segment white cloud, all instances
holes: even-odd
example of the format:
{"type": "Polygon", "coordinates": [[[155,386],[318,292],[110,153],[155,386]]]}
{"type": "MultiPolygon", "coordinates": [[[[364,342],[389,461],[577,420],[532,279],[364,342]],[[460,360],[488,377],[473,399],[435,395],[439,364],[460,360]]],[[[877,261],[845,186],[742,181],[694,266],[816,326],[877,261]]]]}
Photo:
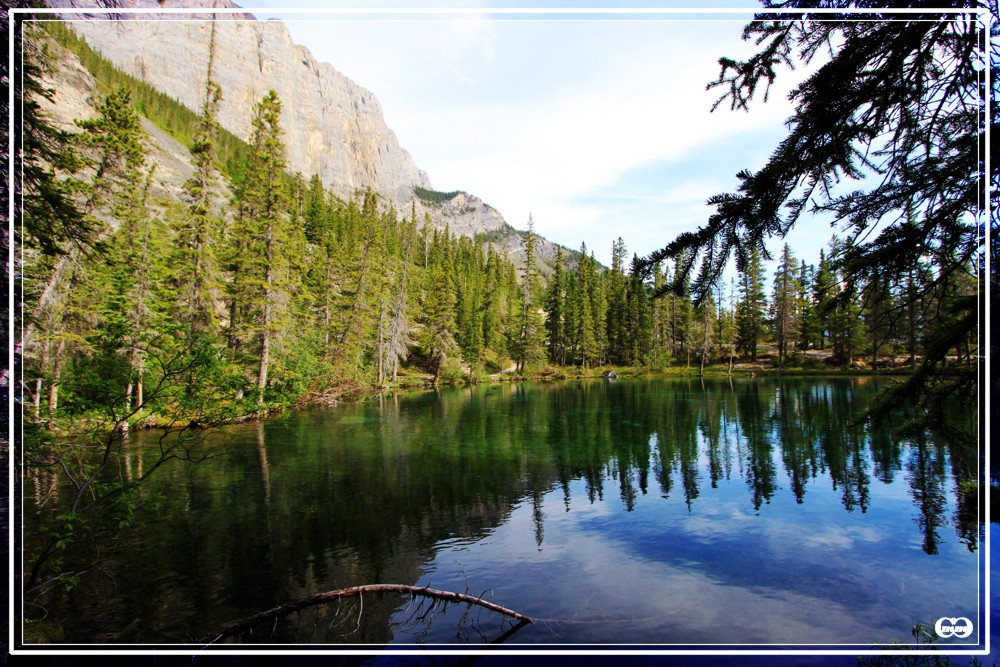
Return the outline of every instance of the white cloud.
{"type": "Polygon", "coordinates": [[[483,15],[468,15],[454,21],[432,18],[292,22],[293,39],[306,44],[318,56],[375,93],[381,102],[387,122],[438,190],[468,190],[500,210],[510,224],[523,229],[531,212],[541,234],[575,248],[583,240],[601,256],[619,235],[642,255],[662,245],[671,222],[686,229],[708,217],[703,201],[714,192],[732,189],[746,153],[698,160],[704,171],[684,173],[684,189],[675,182],[633,184],[634,174],[657,165],[683,171],[683,162],[730,136],[760,135],[760,154],[766,158],[791,111],[784,95],[795,75],[781,77],[769,103],[758,102],[751,113],[708,110],[719,93],[704,88],[718,74],[718,56],[747,54],[754,48],[739,41],[743,18],[709,21],[637,21],[495,20],[483,15]]]}

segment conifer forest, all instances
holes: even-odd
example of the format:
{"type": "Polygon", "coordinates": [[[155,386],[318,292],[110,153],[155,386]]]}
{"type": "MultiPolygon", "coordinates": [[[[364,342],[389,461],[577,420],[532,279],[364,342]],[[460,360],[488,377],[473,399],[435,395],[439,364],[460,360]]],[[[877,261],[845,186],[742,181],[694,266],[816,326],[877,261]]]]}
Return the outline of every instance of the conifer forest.
{"type": "MultiPolygon", "coordinates": [[[[416,209],[443,205],[460,193],[414,188],[410,207],[398,206],[367,186],[346,197],[288,166],[285,101],[272,89],[257,100],[244,139],[220,127],[219,104],[229,93],[212,73],[221,54],[210,51],[199,109],[189,109],[110,63],[65,24],[22,22],[13,33],[25,58],[12,84],[22,112],[15,197],[13,346],[16,366],[9,371],[21,441],[17,465],[26,496],[45,485],[62,488],[53,511],[34,511],[18,577],[38,641],[59,641],[41,608],[87,582],[91,572],[72,551],[117,544],[121,534],[152,523],[167,501],[142,487],[179,461],[198,467],[222,455],[203,435],[225,427],[255,428],[261,452],[267,425],[293,412],[382,403],[395,393],[572,382],[615,390],[609,378],[688,382],[719,388],[794,381],[875,382],[880,389],[843,432],[893,433],[873,476],[890,485],[894,470],[911,481],[931,467],[927,432],[954,447],[976,447],[985,418],[971,419],[984,395],[986,255],[993,261],[989,286],[997,288],[997,155],[986,172],[985,131],[997,128],[997,104],[984,116],[984,67],[975,53],[987,53],[988,34],[960,22],[807,20],[773,15],[747,24],[744,37],[757,42],[759,54],[745,62],[721,58],[717,105],[737,110],[759,103],[782,63],[811,58],[829,43],[841,45],[837,55],[797,88],[787,136],[760,171],[740,171],[733,191],[709,200],[705,224],[655,248],[630,248],[628,238],[609,238],[611,266],[603,266],[585,243],[543,258],[538,251],[546,220],[524,220],[517,258],[499,249],[490,234],[459,235],[416,209]],[[43,83],[62,53],[74,53],[99,86],[93,117],[59,128],[43,108],[55,93],[43,83]],[[186,147],[193,170],[178,198],[159,197],[151,186],[159,168],[147,135],[151,125],[186,147]],[[817,261],[783,237],[815,213],[834,220],[817,261]],[[125,454],[137,434],[156,440],[133,470],[125,454]],[[900,452],[911,438],[914,460],[900,452]]],[[[952,453],[954,503],[961,518],[961,554],[975,551],[975,514],[984,480],[974,455],[952,453]]],[[[859,451],[792,464],[796,502],[802,504],[806,477],[828,474],[845,495],[869,484],[859,451]]],[[[592,503],[604,501],[593,480],[614,474],[635,509],[631,470],[646,470],[641,451],[633,461],[598,446],[581,479],[592,503]]],[[[697,447],[654,469],[667,499],[674,469],[681,471],[688,516],[697,493],[697,447]]],[[[573,474],[555,473],[526,496],[541,553],[544,494],[559,488],[569,514],[573,474]]],[[[637,418],[621,427],[666,450],[669,424],[654,433],[637,418]]],[[[754,476],[777,459],[753,450],[732,464],[754,476]]],[[[459,503],[463,512],[517,495],[506,487],[459,503]]],[[[260,456],[265,482],[278,484],[280,455],[260,456]]],[[[780,485],[752,488],[758,515],[780,485]]],[[[942,524],[923,506],[924,547],[942,524]]],[[[715,426],[729,424],[742,398],[713,413],[715,426]]],[[[504,480],[533,479],[545,466],[514,472],[500,465],[504,480]]],[[[712,459],[712,490],[730,477],[712,459]]],[[[544,418],[556,421],[559,407],[545,407],[544,418]]],[[[846,512],[868,503],[866,489],[846,512]]]]}
{"type": "MultiPolygon", "coordinates": [[[[117,70],[63,27],[48,27],[56,38],[80,50],[108,89],[95,120],[79,122],[79,132],[65,136],[47,127],[43,115],[28,116],[30,135],[40,150],[25,159],[39,177],[28,181],[23,247],[25,401],[38,418],[103,412],[124,423],[185,417],[221,421],[354,390],[396,386],[403,382],[477,382],[513,367],[517,376],[571,374],[604,368],[726,370],[766,357],[765,369],[916,369],[942,331],[950,329],[979,290],[979,266],[960,228],[892,276],[877,270],[861,275],[854,267],[862,253],[885,252],[889,239],[867,248],[834,233],[815,264],[799,260],[787,243],[772,257],[764,247],[751,247],[740,259],[738,272],[692,288],[689,273],[693,252],[660,261],[629,253],[624,239],[613,240],[610,267],[599,266],[588,247],[561,250],[543,277],[534,253],[536,233],[532,220],[521,234],[528,259],[515,263],[497,252],[487,238],[458,236],[388,206],[371,190],[346,201],[325,190],[319,179],[286,171],[280,100],[273,91],[258,101],[248,144],[221,130],[213,116],[222,91],[210,77],[197,115],[117,70]],[[186,184],[186,202],[150,200],[147,184],[156,167],[145,153],[141,113],[189,145],[197,172],[186,184]],[[232,198],[220,200],[220,179],[232,198]]],[[[975,366],[981,350],[975,329],[955,334],[943,352],[951,367],[975,366]]],[[[899,234],[920,224],[915,210],[907,210],[899,234]]],[[[456,194],[421,190],[413,195],[431,201],[456,194]]],[[[48,67],[40,40],[32,68],[48,67]]]]}

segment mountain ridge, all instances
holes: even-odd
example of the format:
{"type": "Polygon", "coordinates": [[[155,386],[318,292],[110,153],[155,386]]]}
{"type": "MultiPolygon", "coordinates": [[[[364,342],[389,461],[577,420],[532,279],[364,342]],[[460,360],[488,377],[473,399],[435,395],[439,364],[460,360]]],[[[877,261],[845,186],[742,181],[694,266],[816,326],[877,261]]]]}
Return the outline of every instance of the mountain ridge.
{"type": "MultiPolygon", "coordinates": [[[[307,179],[316,173],[327,187],[346,200],[369,187],[405,215],[413,204],[421,221],[426,215],[436,228],[467,236],[482,234],[494,239],[496,247],[515,261],[524,258],[522,236],[505,221],[500,211],[465,191],[455,200],[438,202],[419,197],[418,191],[433,192],[429,176],[421,170],[387,125],[376,95],[337,71],[333,65],[318,61],[305,46],[294,43],[283,21],[256,21],[251,13],[218,15],[228,20],[201,23],[171,20],[177,15],[153,13],[143,15],[157,20],[138,20],[130,13],[103,20],[77,20],[71,24],[88,44],[125,72],[148,83],[195,111],[201,107],[211,43],[214,38],[213,79],[222,86],[223,96],[218,115],[220,125],[240,137],[248,137],[254,104],[273,87],[285,106],[282,119],[290,171],[302,173],[307,179]]],[[[177,0],[114,0],[115,8],[169,8],[182,6],[177,0]]],[[[211,15],[196,13],[199,8],[241,9],[229,0],[198,0],[184,4],[195,11],[190,17],[207,18],[211,15]]],[[[543,271],[554,261],[556,245],[541,237],[537,254],[543,271]]],[[[49,0],[52,7],[84,9],[95,6],[78,0],[49,0]]],[[[81,17],[74,12],[63,18],[81,17]]]]}

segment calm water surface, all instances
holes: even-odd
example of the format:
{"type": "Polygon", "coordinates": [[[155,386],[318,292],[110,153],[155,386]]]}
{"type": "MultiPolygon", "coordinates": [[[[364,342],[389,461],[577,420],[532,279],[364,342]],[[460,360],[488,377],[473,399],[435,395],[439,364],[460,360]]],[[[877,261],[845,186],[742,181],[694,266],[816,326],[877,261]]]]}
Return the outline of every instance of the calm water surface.
{"type": "MultiPolygon", "coordinates": [[[[336,408],[301,411],[267,423],[229,427],[215,432],[207,445],[227,454],[198,464],[178,463],[156,472],[147,490],[164,494],[164,508],[123,540],[102,574],[87,578],[62,604],[66,642],[183,643],[295,598],[347,586],[375,583],[415,584],[479,595],[539,620],[504,638],[511,625],[492,613],[453,606],[442,609],[388,594],[302,611],[241,641],[271,643],[481,643],[503,637],[507,644],[832,645],[859,647],[910,639],[910,628],[943,616],[971,618],[977,626],[968,643],[979,642],[979,526],[976,508],[960,505],[959,484],[975,474],[978,456],[932,438],[901,440],[852,424],[877,387],[874,379],[846,380],[666,380],[477,386],[386,397],[336,408]]],[[[137,469],[156,443],[152,440],[129,443],[127,465],[137,469]]]]}

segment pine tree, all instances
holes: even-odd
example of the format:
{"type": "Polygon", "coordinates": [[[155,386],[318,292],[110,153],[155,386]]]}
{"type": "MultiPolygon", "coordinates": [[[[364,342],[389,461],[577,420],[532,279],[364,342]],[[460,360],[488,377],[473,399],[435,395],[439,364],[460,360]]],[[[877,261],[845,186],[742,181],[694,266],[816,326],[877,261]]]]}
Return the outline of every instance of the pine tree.
{"type": "Polygon", "coordinates": [[[408,293],[412,251],[416,243],[416,218],[415,207],[412,207],[410,223],[404,227],[404,252],[400,268],[400,276],[394,300],[391,307],[391,315],[384,352],[384,362],[385,374],[382,379],[388,374],[394,384],[397,379],[399,364],[408,358],[410,341],[409,330],[408,293]]]}
{"type": "Polygon", "coordinates": [[[766,300],[764,289],[764,276],[760,253],[753,251],[750,255],[746,266],[740,277],[740,300],[737,306],[737,347],[742,354],[752,362],[756,362],[758,346],[762,343],[765,322],[766,300]]]}
{"type": "Polygon", "coordinates": [[[457,346],[454,336],[455,326],[454,316],[455,292],[450,273],[444,265],[436,264],[427,273],[427,281],[425,285],[425,297],[422,309],[424,321],[423,342],[429,356],[434,362],[434,370],[435,383],[439,380],[443,364],[454,351],[457,346]]]}
{"type": "Polygon", "coordinates": [[[692,320],[692,337],[694,350],[697,356],[699,365],[699,375],[704,375],[705,366],[710,363],[714,344],[715,306],[713,298],[710,293],[708,297],[695,307],[692,320]]]}
{"type": "Polygon", "coordinates": [[[607,297],[607,345],[609,361],[615,364],[625,364],[629,355],[628,344],[626,339],[628,330],[628,309],[624,263],[626,251],[624,240],[620,236],[612,245],[612,264],[610,272],[606,275],[607,297]]]}
{"type": "Polygon", "coordinates": [[[821,249],[819,265],[813,276],[812,290],[812,301],[814,305],[814,322],[812,326],[815,332],[816,340],[816,347],[821,350],[825,350],[831,335],[830,319],[833,311],[837,285],[835,272],[826,254],[825,249],[821,249]]]}
{"type": "Polygon", "coordinates": [[[582,243],[580,252],[581,256],[576,275],[574,299],[574,310],[576,314],[577,328],[575,337],[580,364],[584,367],[600,363],[599,333],[594,309],[595,303],[594,293],[596,289],[595,283],[597,279],[595,265],[592,255],[588,255],[586,245],[582,243]]]}
{"type": "Polygon", "coordinates": [[[272,347],[282,327],[287,309],[289,275],[287,268],[298,248],[287,211],[289,196],[283,179],[286,163],[280,123],[281,103],[275,91],[271,90],[255,107],[251,141],[252,151],[245,178],[235,196],[237,212],[231,236],[234,241],[231,256],[233,277],[230,286],[231,311],[230,330],[238,351],[251,335],[257,340],[256,404],[262,406],[272,358],[272,347]]]}
{"type": "Polygon", "coordinates": [[[527,232],[524,236],[525,259],[522,269],[522,294],[516,342],[514,347],[518,373],[524,374],[528,363],[544,358],[543,327],[536,302],[540,293],[539,280],[535,263],[535,255],[537,244],[537,236],[534,231],[533,218],[529,215],[527,232]]]}
{"type": "MultiPolygon", "coordinates": [[[[841,272],[836,271],[833,278],[834,288],[828,308],[832,308],[829,320],[831,343],[834,360],[845,365],[851,365],[858,354],[864,342],[864,332],[861,307],[857,291],[857,286],[854,282],[845,280],[841,272]]],[[[835,267],[846,251],[846,243],[834,238],[831,242],[830,256],[835,267]]]]}
{"type": "MultiPolygon", "coordinates": [[[[73,142],[79,146],[83,161],[89,168],[89,177],[72,181],[72,187],[80,199],[80,209],[87,218],[91,227],[98,227],[98,214],[106,209],[123,182],[132,183],[141,179],[140,173],[146,154],[139,117],[126,90],[120,89],[111,92],[96,108],[97,116],[90,120],[76,122],[82,131],[72,136],[73,142]]],[[[77,286],[86,281],[86,259],[78,248],[71,250],[57,265],[36,306],[36,311],[55,303],[55,307],[46,309],[44,319],[40,318],[46,331],[47,350],[42,354],[49,367],[49,412],[58,410],[60,384],[69,348],[81,339],[81,332],[90,328],[88,321],[92,306],[80,301],[76,292],[77,286]]]]}
{"type": "Polygon", "coordinates": [[[774,339],[778,346],[779,367],[784,367],[784,362],[790,348],[798,337],[800,325],[799,316],[800,307],[799,302],[801,290],[797,275],[798,265],[789,246],[786,242],[774,276],[772,301],[771,302],[774,339]]]}
{"type": "MultiPolygon", "coordinates": [[[[769,90],[780,64],[792,67],[824,53],[826,60],[790,94],[797,111],[787,124],[788,132],[762,169],[739,171],[737,190],[710,198],[714,211],[703,228],[684,234],[646,259],[648,265],[691,252],[674,277],[674,288],[695,273],[694,293],[702,299],[734,255],[738,270],[745,273],[752,251],[765,252],[767,237],[783,237],[805,216],[821,212],[848,229],[855,242],[836,258],[847,288],[842,305],[850,308],[850,286],[863,284],[874,273],[898,285],[922,257],[933,255],[940,260],[935,268],[940,280],[972,270],[977,286],[985,279],[983,265],[985,204],[983,184],[996,183],[1000,175],[986,172],[986,127],[1000,127],[1000,112],[994,104],[987,120],[988,82],[1000,76],[1000,61],[969,56],[987,52],[989,36],[970,3],[965,14],[943,13],[925,2],[918,17],[873,14],[860,24],[853,15],[809,14],[816,3],[793,0],[780,5],[803,14],[758,16],[744,28],[744,39],[756,41],[759,51],[743,61],[721,57],[719,78],[709,85],[725,90],[715,106],[728,100],[732,109],[748,109],[756,93],[769,90]],[[859,186],[849,193],[833,185],[851,178],[859,186]]],[[[948,355],[954,339],[972,339],[979,324],[977,289],[960,295],[949,307],[954,327],[939,330],[940,341],[926,346],[922,370],[891,396],[893,402],[909,404],[914,414],[939,415],[948,400],[974,404],[978,395],[974,369],[948,355]]],[[[887,400],[873,415],[884,417],[893,409],[887,400]]],[[[994,190],[990,203],[998,211],[1000,196],[994,190]]],[[[929,285],[915,299],[934,296],[929,285]]],[[[842,325],[852,318],[841,308],[842,325]]],[[[841,354],[847,339],[841,326],[841,354]]]]}
{"type": "Polygon", "coordinates": [[[638,256],[634,255],[631,263],[626,292],[627,314],[623,338],[627,344],[627,357],[624,362],[630,365],[638,365],[647,364],[652,353],[653,337],[653,318],[650,306],[650,291],[643,278],[642,266],[638,256]]]}
{"type": "Polygon", "coordinates": [[[545,326],[549,342],[549,358],[552,363],[562,365],[567,364],[566,313],[566,293],[567,289],[562,246],[557,246],[556,260],[553,275],[549,283],[546,301],[546,315],[545,326]]]}
{"type": "Polygon", "coordinates": [[[213,189],[216,184],[215,165],[217,158],[217,141],[220,128],[216,116],[222,97],[221,87],[213,80],[215,52],[215,25],[213,21],[211,29],[204,98],[198,131],[191,149],[195,172],[184,185],[190,215],[176,235],[175,243],[176,249],[171,263],[175,272],[172,280],[180,300],[179,320],[188,324],[190,335],[194,337],[204,333],[214,333],[215,323],[214,303],[217,297],[218,271],[216,264],[216,235],[223,223],[213,204],[213,189]]]}

